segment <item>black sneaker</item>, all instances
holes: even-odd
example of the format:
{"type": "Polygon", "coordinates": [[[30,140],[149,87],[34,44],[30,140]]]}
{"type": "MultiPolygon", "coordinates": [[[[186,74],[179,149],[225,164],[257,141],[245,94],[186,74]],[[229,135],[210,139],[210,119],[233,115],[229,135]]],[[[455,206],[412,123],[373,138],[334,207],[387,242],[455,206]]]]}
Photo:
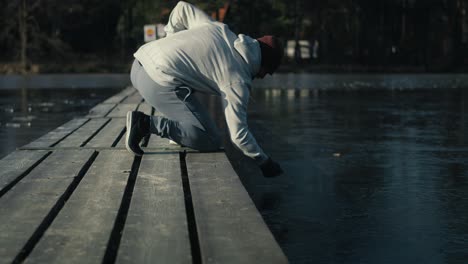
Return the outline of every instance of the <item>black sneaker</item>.
{"type": "Polygon", "coordinates": [[[133,153],[138,156],[143,155],[144,151],[140,148],[139,144],[144,137],[149,134],[149,130],[150,122],[149,116],[137,111],[127,111],[127,116],[126,129],[127,127],[126,135],[126,139],[125,141],[127,150],[133,153]]]}

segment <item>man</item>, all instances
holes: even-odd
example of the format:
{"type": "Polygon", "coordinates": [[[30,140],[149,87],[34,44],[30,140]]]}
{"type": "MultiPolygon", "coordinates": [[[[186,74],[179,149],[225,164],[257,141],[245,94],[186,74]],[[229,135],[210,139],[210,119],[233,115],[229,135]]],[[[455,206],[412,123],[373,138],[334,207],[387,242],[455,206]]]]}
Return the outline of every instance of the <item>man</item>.
{"type": "Polygon", "coordinates": [[[282,168],[264,153],[249,130],[247,123],[247,107],[253,77],[263,78],[267,74],[272,74],[280,64],[283,54],[283,50],[279,40],[272,36],[265,36],[257,40],[241,34],[236,36],[225,24],[214,21],[203,12],[190,4],[180,1],[171,13],[165,30],[167,34],[165,38],[145,44],[134,54],[135,59],[131,71],[131,80],[134,86],[146,101],[164,116],[148,116],[140,112],[127,112],[126,148],[136,155],[144,154],[139,145],[142,138],[151,133],[170,139],[181,145],[202,151],[213,151],[220,148],[221,140],[216,126],[201,103],[192,95],[193,91],[218,95],[222,98],[224,112],[231,140],[245,155],[255,160],[261,169],[265,177],[273,177],[282,174],[282,168]]]}

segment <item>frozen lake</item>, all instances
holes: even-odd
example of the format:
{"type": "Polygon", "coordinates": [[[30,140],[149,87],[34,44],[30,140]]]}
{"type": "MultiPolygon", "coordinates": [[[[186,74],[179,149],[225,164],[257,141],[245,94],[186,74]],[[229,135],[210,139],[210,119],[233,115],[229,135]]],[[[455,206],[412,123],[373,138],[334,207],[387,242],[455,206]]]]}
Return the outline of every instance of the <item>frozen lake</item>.
{"type": "Polygon", "coordinates": [[[283,177],[272,180],[251,176],[248,172],[243,177],[247,189],[292,263],[465,263],[468,258],[468,89],[454,89],[378,90],[369,89],[355,90],[296,90],[262,89],[254,90],[254,102],[250,108],[250,125],[267,152],[281,163],[286,173],[283,177]]]}

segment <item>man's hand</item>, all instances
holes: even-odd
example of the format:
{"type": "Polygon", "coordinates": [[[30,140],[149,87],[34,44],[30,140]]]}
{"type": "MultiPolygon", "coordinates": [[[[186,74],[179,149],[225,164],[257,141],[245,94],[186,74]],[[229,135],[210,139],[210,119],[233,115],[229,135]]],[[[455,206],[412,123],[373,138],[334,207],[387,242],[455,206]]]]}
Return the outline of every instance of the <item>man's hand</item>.
{"type": "Polygon", "coordinates": [[[283,171],[278,163],[274,161],[270,158],[267,158],[269,159],[260,165],[260,170],[261,168],[264,177],[275,177],[282,174],[283,172],[283,171]]]}

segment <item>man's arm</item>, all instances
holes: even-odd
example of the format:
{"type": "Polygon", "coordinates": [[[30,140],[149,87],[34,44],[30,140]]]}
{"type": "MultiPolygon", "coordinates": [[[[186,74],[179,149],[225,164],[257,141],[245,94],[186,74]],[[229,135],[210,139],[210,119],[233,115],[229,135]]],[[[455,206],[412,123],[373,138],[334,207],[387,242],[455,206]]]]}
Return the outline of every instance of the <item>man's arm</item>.
{"type": "Polygon", "coordinates": [[[223,103],[227,125],[229,130],[231,140],[238,149],[242,150],[243,154],[255,160],[261,169],[265,177],[275,177],[283,172],[280,166],[264,153],[264,152],[258,144],[253,135],[248,128],[247,119],[247,109],[249,94],[248,84],[240,83],[238,84],[234,84],[225,91],[225,98],[223,98],[223,103]]]}
{"type": "Polygon", "coordinates": [[[169,18],[168,23],[164,28],[168,36],[177,32],[195,27],[201,24],[213,21],[208,15],[196,7],[190,4],[183,1],[180,1],[172,11],[169,18]]]}

